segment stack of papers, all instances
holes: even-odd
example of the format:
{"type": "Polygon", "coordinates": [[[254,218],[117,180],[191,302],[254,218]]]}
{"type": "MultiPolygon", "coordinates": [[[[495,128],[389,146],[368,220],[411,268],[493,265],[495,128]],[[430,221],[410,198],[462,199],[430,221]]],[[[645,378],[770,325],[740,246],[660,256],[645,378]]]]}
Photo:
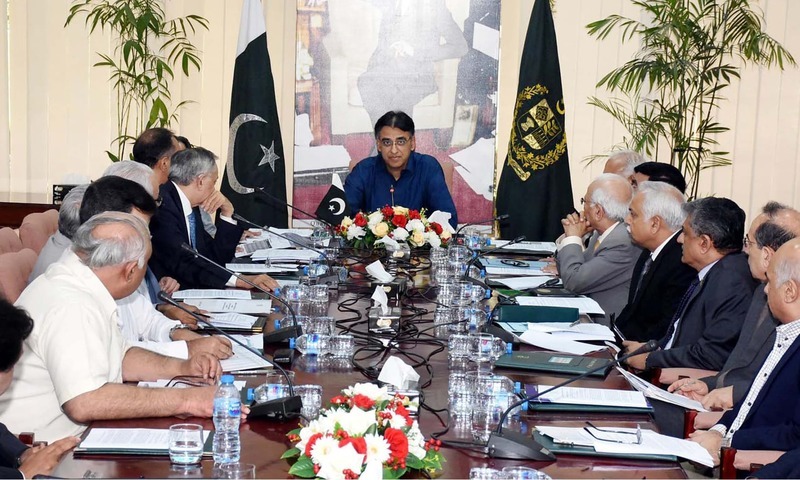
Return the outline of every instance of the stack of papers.
{"type": "Polygon", "coordinates": [[[503,278],[491,279],[495,282],[504,285],[513,290],[521,290],[540,287],[543,284],[555,278],[551,276],[532,275],[534,276],[522,276],[503,278]]]}
{"type": "Polygon", "coordinates": [[[297,264],[273,264],[269,266],[263,263],[226,263],[226,268],[235,272],[240,273],[253,274],[272,273],[297,272],[298,268],[297,264]]]}
{"type": "Polygon", "coordinates": [[[211,289],[189,289],[178,291],[172,294],[172,298],[175,300],[200,299],[235,299],[248,300],[252,298],[251,292],[245,290],[211,289]]]}
{"type": "MultiPolygon", "coordinates": [[[[637,409],[647,409],[651,407],[642,393],[637,391],[594,388],[568,387],[559,387],[531,401],[542,403],[557,403],[575,405],[626,407],[637,409]]],[[[526,394],[530,396],[554,388],[550,385],[534,385],[526,387],[526,394]]]]}
{"type": "MultiPolygon", "coordinates": [[[[513,245],[506,251],[526,251],[534,253],[545,253],[554,254],[557,248],[556,244],[552,242],[523,241],[513,245]]],[[[493,240],[494,245],[497,247],[501,247],[510,242],[507,240],[493,240]]]]}
{"type": "Polygon", "coordinates": [[[567,353],[575,355],[583,355],[592,352],[603,350],[607,348],[606,346],[593,345],[564,338],[537,330],[529,329],[522,333],[519,337],[524,342],[534,346],[548,350],[567,353]]]}
{"type": "Polygon", "coordinates": [[[206,311],[218,313],[229,312],[234,312],[246,314],[259,314],[268,315],[271,310],[271,300],[243,300],[233,299],[227,300],[196,298],[188,298],[185,303],[206,311]]]}
{"type": "Polygon", "coordinates": [[[278,249],[272,248],[270,249],[258,250],[252,253],[251,259],[255,262],[268,260],[273,261],[277,260],[283,262],[287,262],[291,261],[298,262],[303,262],[307,263],[320,257],[320,253],[312,250],[302,249],[278,249]]]}
{"type": "MultiPolygon", "coordinates": [[[[76,453],[89,454],[93,453],[100,454],[109,453],[118,454],[153,455],[167,455],[169,451],[169,429],[123,428],[92,428],[81,442],[75,449],[76,453]]],[[[204,443],[208,438],[210,431],[204,429],[203,434],[204,443]]]]}
{"type": "Polygon", "coordinates": [[[252,328],[255,323],[258,319],[256,316],[248,315],[232,312],[226,313],[217,313],[210,315],[210,323],[219,328],[226,328],[247,329],[252,328]]]}
{"type": "MultiPolygon", "coordinates": [[[[713,467],[713,459],[705,448],[699,444],[688,440],[675,438],[659,434],[650,430],[641,430],[642,440],[640,444],[598,440],[587,432],[584,428],[566,427],[536,426],[536,428],[541,434],[551,438],[554,444],[589,447],[596,452],[619,456],[631,456],[654,455],[675,456],[696,462],[709,467],[713,467]]],[[[638,431],[634,428],[601,427],[634,434],[638,431]]],[[[633,435],[621,434],[625,437],[633,437],[633,435]]],[[[604,433],[610,438],[612,434],[604,433]]],[[[580,453],[577,448],[574,453],[580,453]]]]}
{"type": "Polygon", "coordinates": [[[680,395],[668,392],[645,381],[627,371],[623,368],[617,367],[618,371],[626,378],[634,389],[643,393],[646,397],[662,401],[688,409],[703,412],[707,411],[700,402],[680,395]]]}
{"type": "Polygon", "coordinates": [[[573,324],[562,322],[545,322],[541,323],[527,323],[527,330],[533,330],[551,334],[559,338],[578,341],[614,341],[614,336],[609,327],[596,323],[577,323],[573,324]]]}
{"type": "Polygon", "coordinates": [[[494,275],[513,275],[536,276],[543,276],[546,274],[541,270],[549,263],[538,261],[517,261],[494,258],[483,258],[480,262],[484,265],[487,274],[494,275]],[[519,262],[520,266],[514,263],[519,262]]]}
{"type": "Polygon", "coordinates": [[[237,372],[254,369],[270,368],[272,366],[268,361],[245,348],[233,342],[233,356],[220,362],[224,372],[229,373],[237,372]]]}
{"type": "Polygon", "coordinates": [[[558,307],[577,308],[581,314],[592,314],[605,315],[604,311],[596,301],[587,297],[557,297],[551,296],[529,297],[521,297],[514,297],[519,305],[536,306],[549,306],[558,307]]]}

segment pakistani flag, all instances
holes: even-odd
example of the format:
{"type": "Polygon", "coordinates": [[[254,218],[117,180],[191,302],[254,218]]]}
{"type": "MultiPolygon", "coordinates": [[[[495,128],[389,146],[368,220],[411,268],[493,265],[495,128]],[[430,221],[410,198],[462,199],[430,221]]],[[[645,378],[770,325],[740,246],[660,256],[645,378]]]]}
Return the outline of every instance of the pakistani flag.
{"type": "Polygon", "coordinates": [[[262,6],[260,0],[244,0],[232,87],[227,161],[221,191],[232,202],[237,213],[258,224],[279,227],[287,227],[286,190],[284,154],[276,105],[274,85],[267,45],[266,33],[262,6]],[[262,188],[269,196],[259,193],[262,188]]]}
{"type": "Polygon", "coordinates": [[[499,225],[501,238],[508,239],[523,235],[530,240],[554,241],[563,231],[560,220],[574,210],[565,133],[565,113],[555,32],[549,0],[536,0],[530,19],[521,61],[518,88],[508,152],[498,185],[496,197],[496,211],[498,215],[508,214],[510,218],[499,225]]]}

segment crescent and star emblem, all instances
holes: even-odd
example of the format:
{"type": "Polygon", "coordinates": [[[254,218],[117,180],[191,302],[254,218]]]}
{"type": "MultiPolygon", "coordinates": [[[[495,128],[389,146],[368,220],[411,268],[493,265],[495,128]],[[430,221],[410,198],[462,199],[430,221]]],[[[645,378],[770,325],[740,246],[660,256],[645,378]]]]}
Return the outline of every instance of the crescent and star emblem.
{"type": "Polygon", "coordinates": [[[343,199],[339,198],[334,198],[330,200],[329,206],[329,210],[333,213],[332,214],[336,216],[341,215],[344,211],[345,207],[345,203],[343,199]],[[335,205],[338,205],[338,211],[333,211],[336,209],[335,205]]]}
{"type": "MultiPolygon", "coordinates": [[[[234,150],[238,129],[245,123],[252,121],[267,123],[267,121],[257,115],[248,113],[238,114],[233,121],[230,126],[229,132],[228,159],[226,163],[226,171],[231,188],[236,192],[243,195],[253,193],[255,189],[243,186],[237,179],[233,163],[234,155],[234,150]]],[[[274,153],[274,140],[269,148],[260,145],[264,155],[258,166],[269,164],[273,172],[275,171],[275,161],[281,158],[274,153]]]]}

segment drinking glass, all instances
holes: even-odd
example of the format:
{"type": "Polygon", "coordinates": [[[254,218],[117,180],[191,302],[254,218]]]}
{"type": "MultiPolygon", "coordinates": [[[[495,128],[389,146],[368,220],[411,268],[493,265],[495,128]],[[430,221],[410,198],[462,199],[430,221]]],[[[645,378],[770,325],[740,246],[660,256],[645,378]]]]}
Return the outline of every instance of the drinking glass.
{"type": "Polygon", "coordinates": [[[319,385],[308,384],[306,385],[296,385],[294,388],[295,394],[300,396],[302,400],[301,414],[310,420],[318,417],[322,404],[323,387],[319,385]]]}
{"type": "Polygon", "coordinates": [[[335,321],[333,317],[327,316],[320,316],[318,317],[313,317],[309,319],[303,332],[309,334],[315,333],[330,336],[335,332],[335,321]]]}
{"type": "Polygon", "coordinates": [[[512,466],[510,467],[505,467],[501,470],[506,476],[507,479],[512,480],[551,480],[551,477],[545,473],[532,468],[521,466],[512,466]]]}
{"type": "Polygon", "coordinates": [[[470,469],[469,476],[469,480],[502,480],[506,478],[504,473],[501,471],[496,469],[485,467],[474,467],[470,469]]]}
{"type": "Polygon", "coordinates": [[[226,463],[224,464],[215,465],[215,477],[222,479],[255,479],[255,464],[237,463],[226,463]]]}
{"type": "Polygon", "coordinates": [[[203,430],[202,425],[183,423],[174,425],[169,428],[169,452],[170,460],[173,464],[180,465],[194,465],[199,463],[202,457],[204,441],[203,440],[203,430]]]}
{"type": "Polygon", "coordinates": [[[355,348],[355,341],[353,335],[347,334],[343,334],[341,335],[333,335],[330,339],[330,352],[334,358],[350,358],[353,356],[355,348]]]}
{"type": "MultiPolygon", "coordinates": [[[[289,385],[285,376],[278,371],[267,373],[265,383],[256,388],[254,392],[256,402],[260,403],[279,398],[283,398],[289,396],[289,385]]],[[[294,383],[294,372],[290,371],[286,371],[292,383],[294,383]]]]}

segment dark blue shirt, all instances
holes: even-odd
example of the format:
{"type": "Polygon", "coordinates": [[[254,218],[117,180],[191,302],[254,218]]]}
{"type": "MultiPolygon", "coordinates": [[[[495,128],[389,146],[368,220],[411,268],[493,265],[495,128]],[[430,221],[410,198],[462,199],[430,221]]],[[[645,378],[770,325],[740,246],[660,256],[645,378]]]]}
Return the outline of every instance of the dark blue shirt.
{"type": "Polygon", "coordinates": [[[400,178],[396,180],[388,170],[384,161],[380,155],[366,158],[356,165],[346,179],[344,187],[347,201],[352,215],[360,211],[368,213],[388,205],[400,206],[415,209],[425,208],[428,214],[438,210],[451,213],[450,223],[454,228],[458,224],[455,206],[446,184],[443,171],[439,163],[434,157],[412,151],[406,167],[401,173],[400,178]],[[394,187],[394,202],[390,189],[394,187]]]}

